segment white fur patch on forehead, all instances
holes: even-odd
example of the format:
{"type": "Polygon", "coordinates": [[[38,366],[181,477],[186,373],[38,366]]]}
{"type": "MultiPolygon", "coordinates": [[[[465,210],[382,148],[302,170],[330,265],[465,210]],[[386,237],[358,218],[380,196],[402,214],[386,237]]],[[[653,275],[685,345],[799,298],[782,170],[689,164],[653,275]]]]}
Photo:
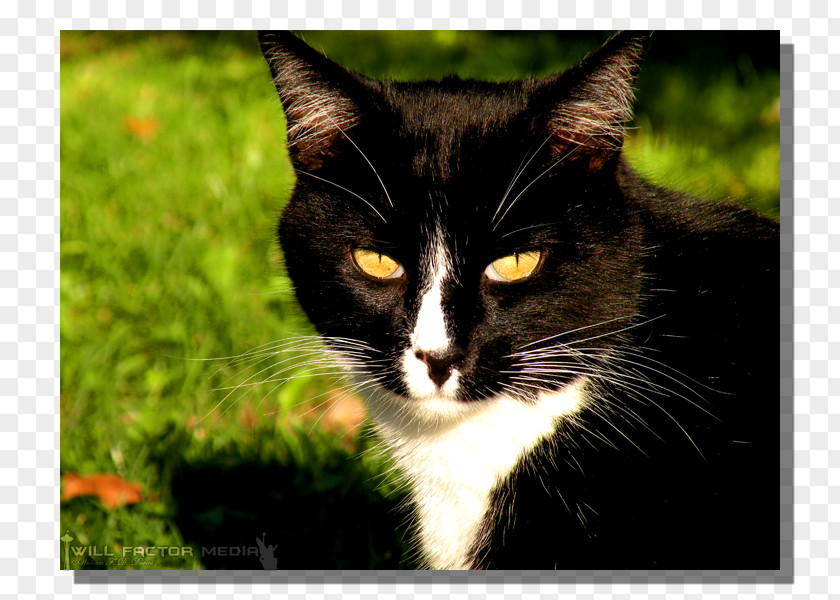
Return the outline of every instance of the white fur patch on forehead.
{"type": "Polygon", "coordinates": [[[411,338],[412,349],[428,352],[442,351],[449,347],[451,343],[446,320],[442,293],[444,281],[452,275],[452,266],[451,259],[440,228],[437,228],[427,250],[423,268],[424,272],[424,291],[419,302],[420,307],[411,338]]]}
{"type": "Polygon", "coordinates": [[[287,135],[289,145],[316,143],[343,132],[355,125],[358,119],[354,104],[333,87],[318,76],[311,66],[279,46],[272,49],[266,56],[273,73],[275,86],[278,91],[287,121],[287,135]]]}

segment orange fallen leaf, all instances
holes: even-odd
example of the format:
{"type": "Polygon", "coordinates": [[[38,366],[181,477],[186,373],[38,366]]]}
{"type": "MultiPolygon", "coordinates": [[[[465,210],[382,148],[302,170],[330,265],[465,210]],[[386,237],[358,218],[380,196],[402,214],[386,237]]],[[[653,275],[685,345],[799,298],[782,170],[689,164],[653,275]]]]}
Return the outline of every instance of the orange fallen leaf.
{"type": "Polygon", "coordinates": [[[62,478],[64,489],[60,500],[68,500],[78,496],[87,495],[93,495],[98,497],[107,508],[114,509],[122,505],[138,503],[141,499],[141,484],[129,482],[114,474],[98,474],[83,476],[72,473],[66,473],[62,478]]]}
{"type": "Polygon", "coordinates": [[[132,135],[140,139],[147,140],[155,137],[160,127],[160,123],[158,119],[154,118],[142,118],[131,116],[127,116],[122,118],[122,125],[125,130],[132,135]]]}

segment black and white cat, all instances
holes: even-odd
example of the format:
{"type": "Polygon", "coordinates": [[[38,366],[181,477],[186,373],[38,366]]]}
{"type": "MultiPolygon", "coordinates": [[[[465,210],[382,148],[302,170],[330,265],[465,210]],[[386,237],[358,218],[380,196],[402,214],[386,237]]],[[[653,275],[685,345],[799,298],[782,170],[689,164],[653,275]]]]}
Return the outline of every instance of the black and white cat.
{"type": "Polygon", "coordinates": [[[410,484],[417,538],[424,565],[434,569],[514,568],[776,569],[779,561],[779,448],[777,291],[779,238],[777,222],[729,204],[686,197],[641,181],[622,159],[623,130],[632,117],[633,86],[649,36],[621,32],[571,70],[548,78],[496,83],[450,78],[415,83],[375,81],[343,69],[288,32],[270,32],[258,37],[286,113],[290,155],[299,178],[278,229],[285,261],[299,301],[329,350],[362,388],[377,431],[410,484]]]}

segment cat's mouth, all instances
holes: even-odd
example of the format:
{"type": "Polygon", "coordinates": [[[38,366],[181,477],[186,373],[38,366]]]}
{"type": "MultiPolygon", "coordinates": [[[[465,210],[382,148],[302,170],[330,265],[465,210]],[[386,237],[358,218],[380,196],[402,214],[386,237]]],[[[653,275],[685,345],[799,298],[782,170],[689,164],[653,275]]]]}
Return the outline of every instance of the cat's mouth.
{"type": "Polygon", "coordinates": [[[425,435],[430,432],[441,433],[463,422],[482,423],[485,416],[500,410],[509,410],[513,416],[539,419],[538,414],[559,417],[577,412],[585,403],[588,378],[584,375],[577,375],[564,382],[557,382],[556,386],[545,386],[535,391],[499,384],[501,389],[491,389],[490,385],[480,387],[486,393],[476,393],[468,369],[452,368],[449,376],[441,380],[442,386],[435,382],[429,374],[429,365],[408,350],[403,355],[403,367],[406,371],[401,379],[404,385],[398,390],[388,387],[383,389],[384,394],[370,394],[367,404],[375,423],[386,431],[399,430],[403,436],[425,435]]]}

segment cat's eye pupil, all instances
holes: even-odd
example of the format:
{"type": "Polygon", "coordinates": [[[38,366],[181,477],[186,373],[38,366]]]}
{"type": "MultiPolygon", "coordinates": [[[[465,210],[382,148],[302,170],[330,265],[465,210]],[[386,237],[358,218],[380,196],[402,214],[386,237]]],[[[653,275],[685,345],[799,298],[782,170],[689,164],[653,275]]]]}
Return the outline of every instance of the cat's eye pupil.
{"type": "Polygon", "coordinates": [[[532,250],[530,251],[518,252],[505,256],[494,261],[486,268],[485,274],[490,280],[505,282],[512,282],[524,280],[532,275],[539,265],[543,252],[539,250],[532,250]]]}
{"type": "Polygon", "coordinates": [[[394,279],[402,276],[404,271],[402,265],[388,255],[369,249],[357,248],[352,251],[353,259],[357,267],[366,274],[377,279],[394,279]]]}

